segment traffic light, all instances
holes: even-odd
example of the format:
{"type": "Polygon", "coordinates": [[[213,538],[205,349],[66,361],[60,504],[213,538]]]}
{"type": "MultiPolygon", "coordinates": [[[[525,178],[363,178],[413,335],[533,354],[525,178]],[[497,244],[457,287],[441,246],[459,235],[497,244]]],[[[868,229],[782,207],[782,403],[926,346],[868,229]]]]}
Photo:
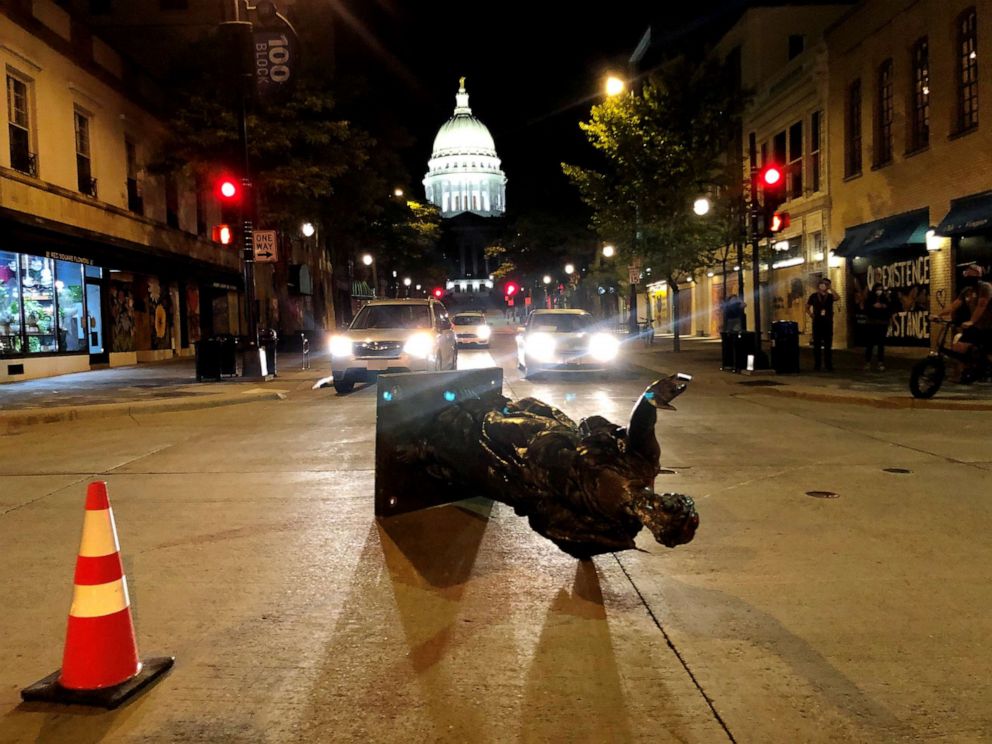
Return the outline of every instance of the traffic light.
{"type": "Polygon", "coordinates": [[[230,245],[233,241],[233,232],[229,224],[221,224],[213,226],[212,235],[213,241],[224,245],[230,245]]]}
{"type": "Polygon", "coordinates": [[[216,193],[221,202],[227,204],[233,204],[240,200],[241,192],[240,186],[234,177],[227,176],[223,176],[217,180],[216,189],[216,193]]]}
{"type": "Polygon", "coordinates": [[[783,169],[775,163],[766,164],[759,172],[757,185],[761,193],[761,208],[757,234],[763,237],[769,237],[788,226],[788,214],[777,211],[779,207],[786,199],[786,179],[783,169]]]}

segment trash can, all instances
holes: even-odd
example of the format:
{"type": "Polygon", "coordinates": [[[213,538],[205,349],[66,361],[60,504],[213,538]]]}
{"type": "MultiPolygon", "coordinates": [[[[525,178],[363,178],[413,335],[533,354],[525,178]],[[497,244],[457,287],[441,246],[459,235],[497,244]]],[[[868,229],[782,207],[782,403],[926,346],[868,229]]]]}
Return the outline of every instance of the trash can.
{"type": "Polygon", "coordinates": [[[729,332],[725,331],[721,333],[721,369],[728,371],[737,371],[734,366],[734,358],[735,360],[734,347],[735,340],[738,332],[729,332]]]}
{"type": "Polygon", "coordinates": [[[277,375],[276,360],[277,362],[277,343],[278,337],[275,329],[261,329],[259,332],[259,343],[265,354],[266,364],[268,374],[275,376],[277,375]]]}
{"type": "Polygon", "coordinates": [[[210,379],[221,380],[221,362],[220,345],[216,338],[208,338],[195,342],[195,360],[196,380],[210,379]]]}
{"type": "Polygon", "coordinates": [[[799,361],[799,328],[798,323],[791,321],[776,321],[771,324],[771,365],[777,374],[793,374],[800,372],[799,361]]]}
{"type": "Polygon", "coordinates": [[[733,351],[733,367],[735,371],[747,370],[748,365],[748,356],[755,354],[755,333],[748,331],[742,331],[734,334],[733,351]]]}
{"type": "Polygon", "coordinates": [[[220,370],[221,375],[235,376],[238,374],[237,365],[237,338],[233,335],[227,334],[223,334],[214,337],[212,340],[216,343],[220,370]]]}

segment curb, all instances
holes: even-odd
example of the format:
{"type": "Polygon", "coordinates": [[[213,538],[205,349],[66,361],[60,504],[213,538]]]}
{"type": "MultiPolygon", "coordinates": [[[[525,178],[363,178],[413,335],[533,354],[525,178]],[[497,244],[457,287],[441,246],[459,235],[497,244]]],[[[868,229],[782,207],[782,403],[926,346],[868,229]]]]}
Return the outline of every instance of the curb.
{"type": "Polygon", "coordinates": [[[104,418],[128,415],[139,415],[211,408],[270,400],[284,400],[288,392],[284,390],[255,388],[235,394],[206,395],[178,400],[163,400],[98,404],[17,410],[0,413],[0,435],[15,433],[24,427],[42,424],[104,418]]]}

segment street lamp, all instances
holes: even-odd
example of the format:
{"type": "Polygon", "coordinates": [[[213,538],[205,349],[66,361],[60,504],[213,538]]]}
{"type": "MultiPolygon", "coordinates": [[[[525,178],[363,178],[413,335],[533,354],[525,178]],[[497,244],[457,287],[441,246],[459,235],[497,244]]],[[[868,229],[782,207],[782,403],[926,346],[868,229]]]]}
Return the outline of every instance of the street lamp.
{"type": "Polygon", "coordinates": [[[606,258],[612,258],[615,254],[615,246],[607,244],[602,249],[602,255],[606,258]]]}
{"type": "Polygon", "coordinates": [[[301,231],[304,237],[310,238],[314,235],[316,230],[314,225],[309,222],[304,222],[301,227],[301,231]]]}
{"type": "Polygon", "coordinates": [[[710,211],[711,205],[710,200],[706,197],[699,197],[694,201],[693,208],[694,213],[698,216],[704,216],[710,211]]]}
{"type": "Polygon", "coordinates": [[[612,97],[621,94],[625,89],[626,85],[624,80],[614,75],[608,75],[605,85],[606,95],[612,97]]]}

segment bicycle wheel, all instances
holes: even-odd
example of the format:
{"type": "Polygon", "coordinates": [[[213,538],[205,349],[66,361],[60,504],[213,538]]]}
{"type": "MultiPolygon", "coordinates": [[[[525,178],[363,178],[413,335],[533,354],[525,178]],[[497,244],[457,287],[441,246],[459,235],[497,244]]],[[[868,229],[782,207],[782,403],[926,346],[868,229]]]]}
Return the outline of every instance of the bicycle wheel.
{"type": "Polygon", "coordinates": [[[924,399],[932,398],[940,389],[946,373],[945,361],[942,357],[932,356],[917,362],[912,368],[909,385],[913,398],[924,399]]]}

